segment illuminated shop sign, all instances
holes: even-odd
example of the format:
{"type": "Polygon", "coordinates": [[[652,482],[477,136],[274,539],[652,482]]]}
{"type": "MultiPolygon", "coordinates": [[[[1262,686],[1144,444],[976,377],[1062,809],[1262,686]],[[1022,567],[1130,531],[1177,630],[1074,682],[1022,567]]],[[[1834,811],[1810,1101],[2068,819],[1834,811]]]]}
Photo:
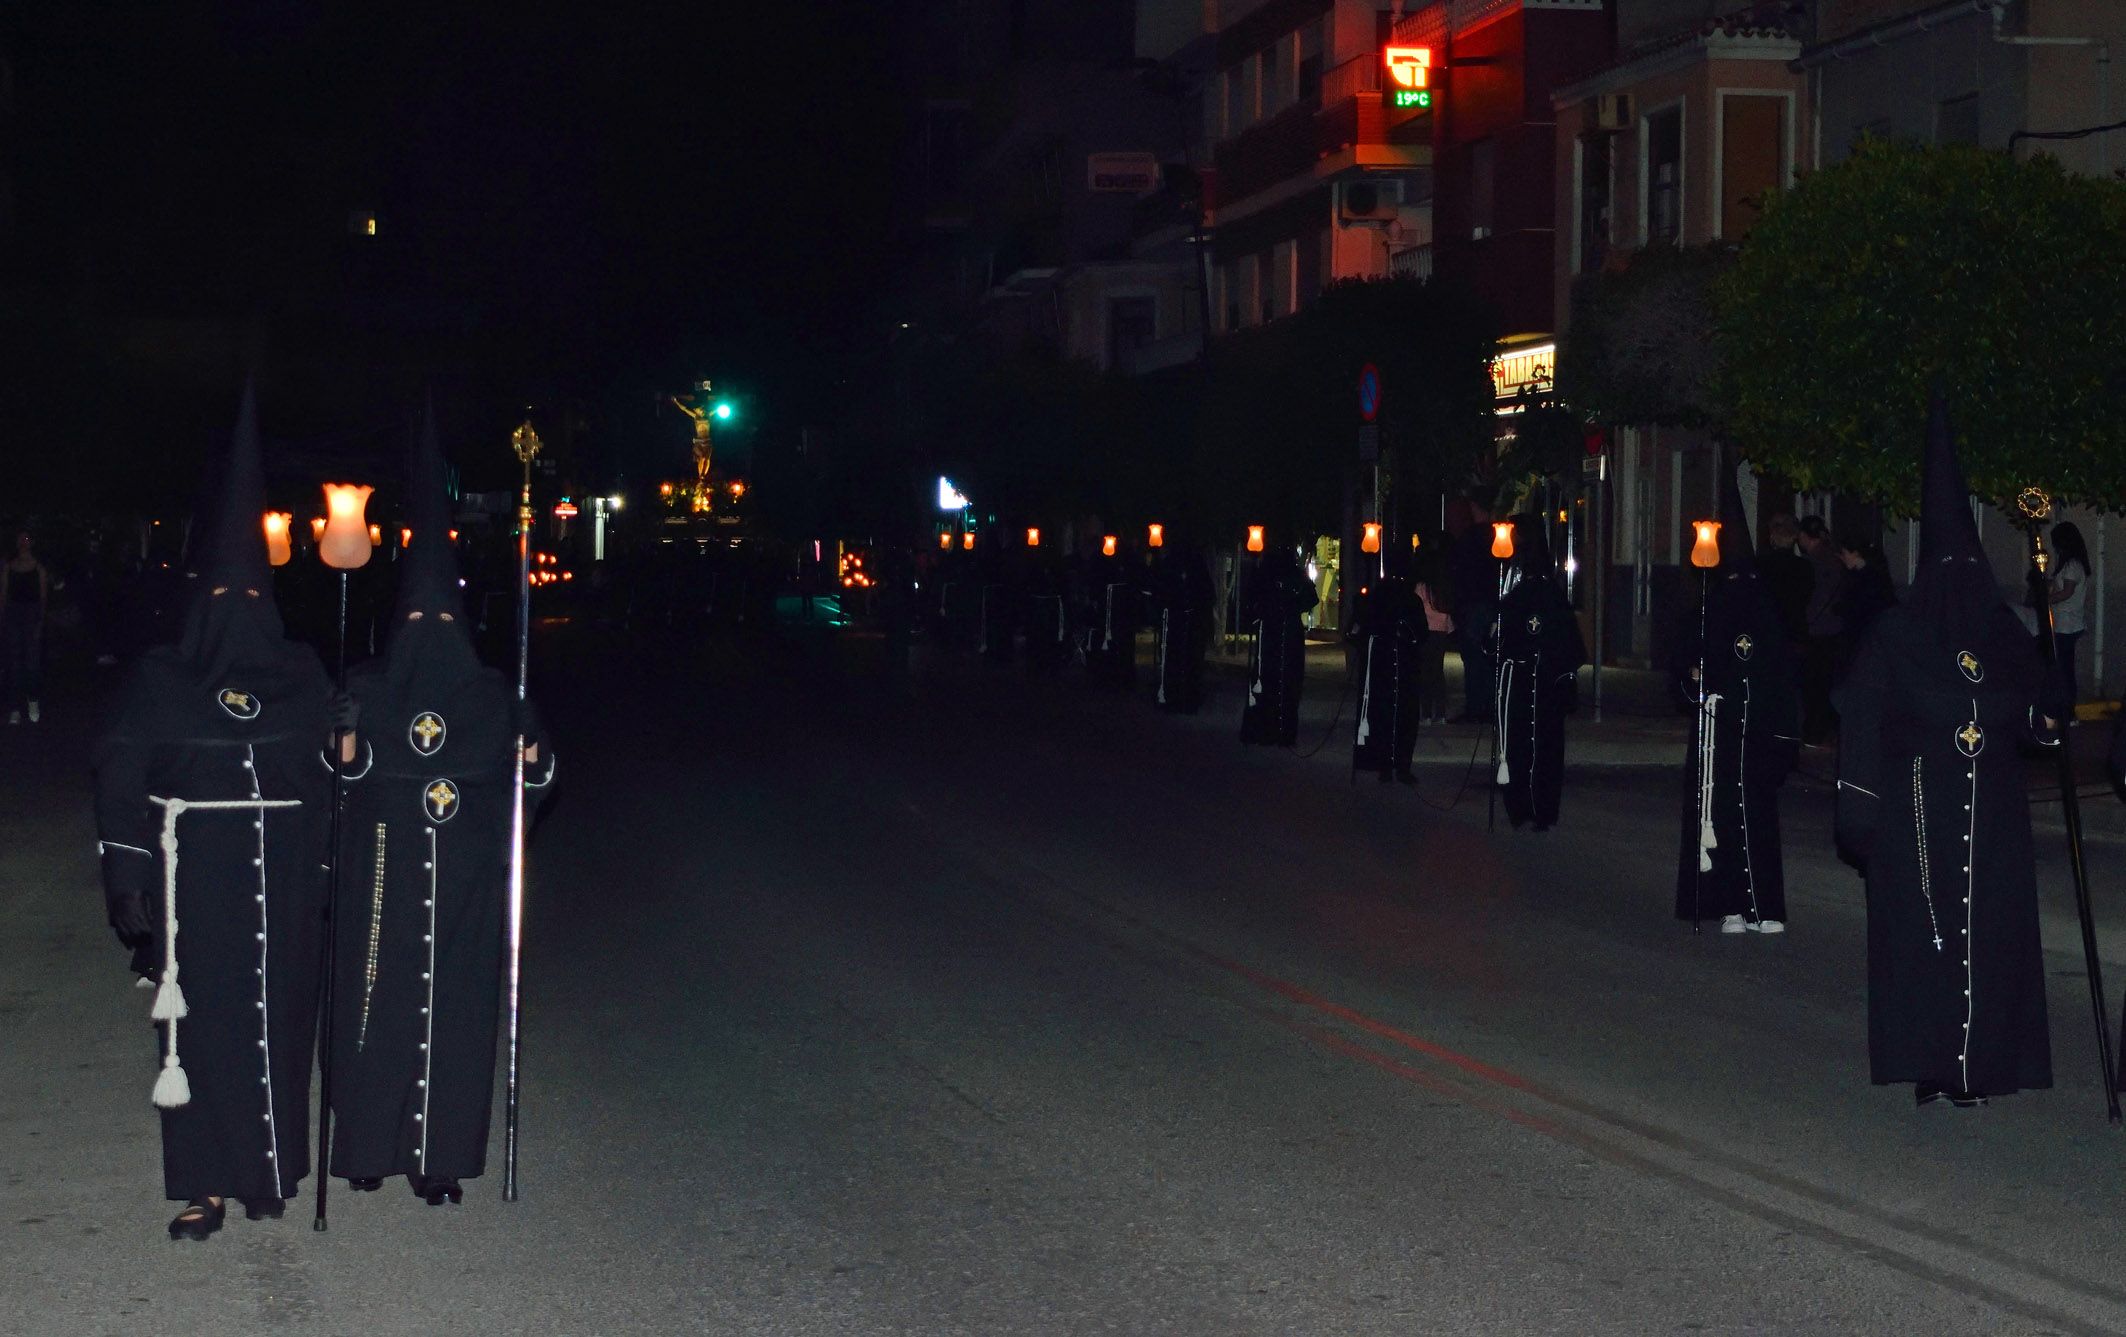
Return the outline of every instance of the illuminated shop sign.
{"type": "Polygon", "coordinates": [[[1555,346],[1553,342],[1505,350],[1491,362],[1491,373],[1496,397],[1503,400],[1515,398],[1524,390],[1540,393],[1549,391],[1553,385],[1555,369],[1555,346]]]}
{"type": "Polygon", "coordinates": [[[1387,78],[1388,105],[1401,109],[1428,109],[1433,106],[1433,90],[1431,84],[1432,50],[1428,47],[1388,46],[1384,50],[1387,78]]]}

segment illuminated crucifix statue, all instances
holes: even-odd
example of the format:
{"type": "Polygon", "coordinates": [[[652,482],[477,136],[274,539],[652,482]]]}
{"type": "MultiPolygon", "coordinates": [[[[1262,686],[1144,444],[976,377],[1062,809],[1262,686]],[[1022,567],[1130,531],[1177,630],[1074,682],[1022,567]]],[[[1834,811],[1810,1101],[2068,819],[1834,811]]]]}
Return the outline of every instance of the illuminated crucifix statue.
{"type": "Polygon", "coordinates": [[[696,469],[696,482],[691,509],[698,513],[710,511],[712,494],[710,477],[713,455],[711,436],[711,425],[714,407],[710,399],[711,382],[705,379],[698,383],[698,393],[694,398],[699,402],[691,403],[678,396],[671,397],[671,402],[691,419],[693,434],[692,451],[696,469]]]}

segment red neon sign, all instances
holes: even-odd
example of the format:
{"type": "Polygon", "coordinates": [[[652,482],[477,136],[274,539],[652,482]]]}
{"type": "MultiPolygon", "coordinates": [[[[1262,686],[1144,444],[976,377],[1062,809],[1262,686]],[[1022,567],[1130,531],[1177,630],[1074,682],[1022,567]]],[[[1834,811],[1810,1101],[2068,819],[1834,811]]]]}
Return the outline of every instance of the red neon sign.
{"type": "Polygon", "coordinates": [[[1384,57],[1388,74],[1392,83],[1399,88],[1416,90],[1429,88],[1429,74],[1432,63],[1432,50],[1428,47],[1409,47],[1389,46],[1384,49],[1384,57]]]}

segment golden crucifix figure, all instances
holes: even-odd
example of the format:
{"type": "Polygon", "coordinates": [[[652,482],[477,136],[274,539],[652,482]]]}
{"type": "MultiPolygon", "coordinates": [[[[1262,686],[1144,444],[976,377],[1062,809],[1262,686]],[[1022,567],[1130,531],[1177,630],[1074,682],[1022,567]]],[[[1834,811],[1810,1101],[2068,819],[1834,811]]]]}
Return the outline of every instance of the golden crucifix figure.
{"type": "Polygon", "coordinates": [[[712,404],[710,398],[711,382],[705,379],[698,384],[698,403],[690,403],[678,396],[671,396],[669,400],[692,420],[693,439],[692,450],[696,471],[692,509],[698,513],[709,511],[713,493],[709,482],[713,456],[711,433],[712,404]]]}

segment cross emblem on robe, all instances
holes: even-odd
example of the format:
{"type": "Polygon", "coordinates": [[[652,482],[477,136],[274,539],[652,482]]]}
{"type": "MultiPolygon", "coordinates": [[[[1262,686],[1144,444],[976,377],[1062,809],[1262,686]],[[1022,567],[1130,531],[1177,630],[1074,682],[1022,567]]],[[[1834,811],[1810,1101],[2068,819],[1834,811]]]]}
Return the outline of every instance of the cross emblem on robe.
{"type": "Polygon", "coordinates": [[[440,781],[430,787],[426,794],[430,803],[439,816],[446,815],[457,801],[457,795],[454,788],[440,781]]]}
{"type": "Polygon", "coordinates": [[[424,715],[416,720],[412,727],[424,745],[433,745],[435,738],[442,732],[443,726],[431,715],[424,715]]]}
{"type": "Polygon", "coordinates": [[[1956,735],[1968,753],[1976,750],[1983,736],[1982,730],[1974,722],[1970,722],[1956,735]]]}

